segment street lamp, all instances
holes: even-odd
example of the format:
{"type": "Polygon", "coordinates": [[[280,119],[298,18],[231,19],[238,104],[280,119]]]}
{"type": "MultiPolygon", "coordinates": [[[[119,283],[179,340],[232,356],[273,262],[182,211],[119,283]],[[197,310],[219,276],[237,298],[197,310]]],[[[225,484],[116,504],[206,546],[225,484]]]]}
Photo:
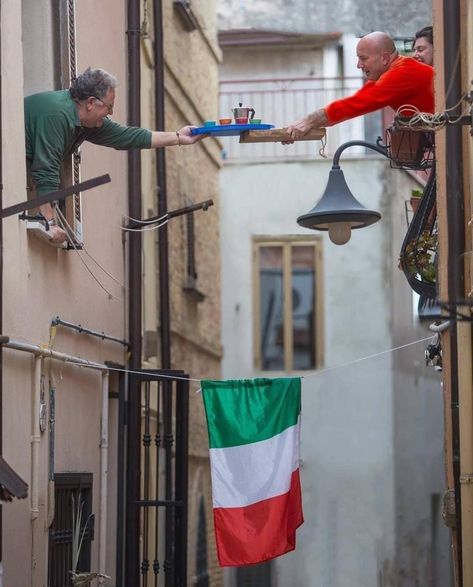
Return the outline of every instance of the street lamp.
{"type": "Polygon", "coordinates": [[[341,245],[349,241],[351,236],[351,230],[371,225],[381,219],[381,213],[365,208],[352,194],[347,184],[339,164],[340,155],[346,149],[353,146],[362,146],[374,150],[387,157],[387,148],[378,145],[359,140],[357,141],[350,141],[341,145],[335,152],[327,185],[321,199],[309,212],[297,218],[297,223],[305,228],[328,231],[330,240],[336,244],[341,245]]]}

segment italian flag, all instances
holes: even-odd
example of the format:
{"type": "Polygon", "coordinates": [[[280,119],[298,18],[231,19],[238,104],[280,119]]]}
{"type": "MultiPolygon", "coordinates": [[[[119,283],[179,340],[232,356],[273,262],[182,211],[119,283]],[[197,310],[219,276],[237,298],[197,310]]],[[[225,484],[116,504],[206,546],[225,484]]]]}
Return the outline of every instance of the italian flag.
{"type": "Polygon", "coordinates": [[[213,506],[218,559],[221,566],[239,566],[263,562],[295,549],[296,530],[303,522],[299,468],[301,385],[300,378],[281,378],[232,381],[201,381],[209,437],[213,506]]]}

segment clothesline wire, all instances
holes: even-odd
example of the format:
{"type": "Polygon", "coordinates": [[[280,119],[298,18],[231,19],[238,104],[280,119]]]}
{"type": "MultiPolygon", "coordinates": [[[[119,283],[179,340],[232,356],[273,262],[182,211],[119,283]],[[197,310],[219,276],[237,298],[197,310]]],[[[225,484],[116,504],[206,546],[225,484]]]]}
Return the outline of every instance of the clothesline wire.
{"type": "MultiPolygon", "coordinates": [[[[297,376],[299,378],[306,379],[320,375],[326,372],[331,371],[353,365],[360,362],[371,359],[403,349],[432,339],[434,337],[431,336],[420,339],[389,349],[376,353],[351,361],[323,369],[307,375],[297,376]]],[[[121,372],[131,374],[150,376],[166,379],[196,382],[200,383],[202,379],[191,378],[187,377],[182,377],[175,375],[169,375],[147,371],[139,371],[115,367],[108,367],[108,370],[114,372],[121,372]]],[[[82,363],[71,360],[64,361],[68,364],[75,365],[81,367],[92,368],[94,369],[103,370],[103,368],[95,363],[84,359],[82,363]]]]}
{"type": "Polygon", "coordinates": [[[376,353],[354,360],[348,362],[323,369],[307,375],[302,376],[306,379],[326,372],[353,365],[363,361],[378,357],[387,354],[424,342],[433,338],[432,335],[424,338],[389,349],[376,353]]]}

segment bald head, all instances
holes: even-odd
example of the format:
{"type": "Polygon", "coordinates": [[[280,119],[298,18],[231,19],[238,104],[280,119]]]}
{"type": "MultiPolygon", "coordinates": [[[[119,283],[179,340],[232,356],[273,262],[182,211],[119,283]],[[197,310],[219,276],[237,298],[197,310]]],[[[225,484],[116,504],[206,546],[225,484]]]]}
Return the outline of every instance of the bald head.
{"type": "Polygon", "coordinates": [[[357,46],[358,68],[362,70],[366,78],[375,82],[390,67],[392,62],[397,58],[398,54],[393,39],[386,33],[378,31],[365,35],[359,42],[357,46]]]}
{"type": "Polygon", "coordinates": [[[384,32],[376,31],[366,35],[360,40],[359,44],[363,46],[367,46],[377,50],[381,52],[386,52],[390,53],[396,50],[394,42],[390,36],[384,32]]]}

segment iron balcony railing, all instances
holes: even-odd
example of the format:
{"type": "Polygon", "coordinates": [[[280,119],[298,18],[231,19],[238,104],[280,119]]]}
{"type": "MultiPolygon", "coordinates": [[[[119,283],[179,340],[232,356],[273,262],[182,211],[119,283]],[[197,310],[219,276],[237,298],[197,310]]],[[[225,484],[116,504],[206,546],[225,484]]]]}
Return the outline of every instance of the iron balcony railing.
{"type": "MultiPolygon", "coordinates": [[[[224,118],[232,116],[231,110],[240,103],[255,109],[255,117],[278,128],[283,127],[309,113],[324,106],[332,101],[351,94],[358,90],[362,85],[362,77],[292,77],[290,78],[236,79],[221,80],[220,85],[220,95],[219,116],[224,118]]],[[[222,157],[227,161],[303,158],[319,157],[320,142],[302,141],[289,146],[276,143],[239,144],[238,139],[234,137],[222,137],[223,150],[222,157]]],[[[381,116],[379,112],[345,122],[330,128],[327,134],[326,155],[330,156],[341,143],[355,139],[374,140],[381,132],[381,116]]],[[[363,152],[361,146],[359,152],[363,152]]]]}

